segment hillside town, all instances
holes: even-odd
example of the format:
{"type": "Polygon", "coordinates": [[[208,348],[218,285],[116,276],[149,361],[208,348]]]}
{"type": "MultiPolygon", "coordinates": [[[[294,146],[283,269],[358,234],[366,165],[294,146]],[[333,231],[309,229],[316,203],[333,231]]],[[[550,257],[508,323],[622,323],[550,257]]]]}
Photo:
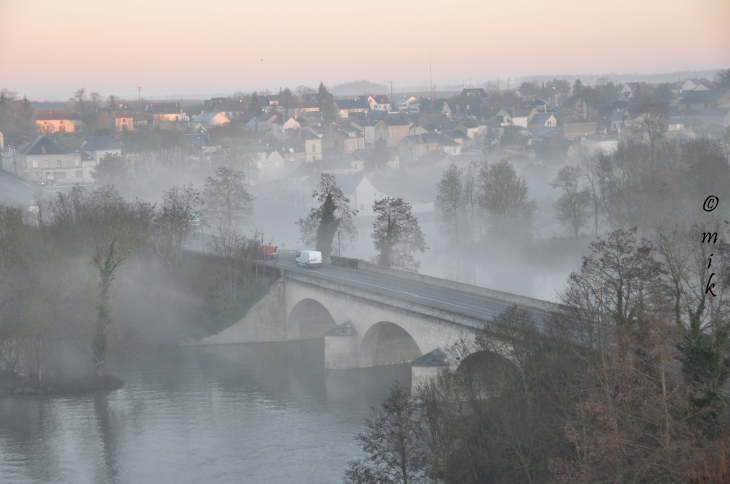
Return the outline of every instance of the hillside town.
{"type": "MultiPolygon", "coordinates": [[[[309,193],[320,174],[363,175],[374,172],[399,176],[432,170],[442,171],[452,163],[463,166],[470,162],[507,157],[545,162],[563,162],[600,152],[611,154],[624,140],[657,137],[681,140],[725,136],[730,125],[730,71],[720,71],[714,79],[690,78],[671,83],[652,84],[645,82],[615,83],[603,77],[592,85],[556,79],[549,82],[524,82],[512,90],[492,84],[449,92],[370,94],[348,97],[334,96],[323,83],[315,88],[280,89],[279,94],[242,93],[196,101],[123,100],[111,94],[107,99],[81,88],[66,102],[34,102],[4,89],[0,97],[0,141],[3,170],[29,182],[60,185],[91,184],[106,172],[117,185],[140,183],[152,172],[168,169],[182,171],[191,166],[209,167],[224,163],[238,165],[246,170],[250,183],[281,182],[289,192],[309,193]],[[100,170],[103,159],[109,163],[100,170]]],[[[361,192],[374,194],[353,204],[365,212],[379,192],[370,185],[361,192]]]]}

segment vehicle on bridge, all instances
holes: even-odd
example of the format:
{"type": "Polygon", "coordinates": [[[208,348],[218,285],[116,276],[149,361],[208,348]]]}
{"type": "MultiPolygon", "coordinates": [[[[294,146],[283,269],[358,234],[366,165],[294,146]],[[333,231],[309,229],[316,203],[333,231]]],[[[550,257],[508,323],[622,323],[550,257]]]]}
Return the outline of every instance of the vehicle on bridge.
{"type": "Polygon", "coordinates": [[[297,253],[295,260],[297,267],[301,265],[307,268],[313,267],[316,268],[322,266],[322,255],[320,251],[315,251],[305,250],[297,253]]]}
{"type": "Polygon", "coordinates": [[[260,257],[265,260],[278,260],[277,246],[260,246],[260,257]]]}

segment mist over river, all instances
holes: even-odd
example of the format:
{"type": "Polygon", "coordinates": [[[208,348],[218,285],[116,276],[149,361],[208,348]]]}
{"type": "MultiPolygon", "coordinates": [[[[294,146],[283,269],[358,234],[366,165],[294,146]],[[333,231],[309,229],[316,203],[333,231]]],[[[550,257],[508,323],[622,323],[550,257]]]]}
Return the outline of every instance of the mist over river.
{"type": "Polygon", "coordinates": [[[123,359],[109,368],[126,382],[124,387],[116,391],[50,396],[0,396],[0,483],[340,483],[348,461],[361,455],[354,438],[363,428],[370,406],[378,405],[396,379],[410,388],[410,366],[400,365],[368,369],[324,371],[324,339],[293,342],[170,348],[123,359]]]}

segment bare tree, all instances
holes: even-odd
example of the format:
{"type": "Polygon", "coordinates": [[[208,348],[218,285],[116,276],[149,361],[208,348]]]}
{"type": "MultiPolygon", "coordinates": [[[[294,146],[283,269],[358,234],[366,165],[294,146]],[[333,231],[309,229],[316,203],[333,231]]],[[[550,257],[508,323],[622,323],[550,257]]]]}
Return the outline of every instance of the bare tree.
{"type": "Polygon", "coordinates": [[[182,253],[182,249],[193,228],[193,214],[199,214],[203,205],[203,201],[200,192],[191,184],[181,186],[177,185],[164,193],[162,203],[155,219],[155,227],[157,248],[171,266],[176,267],[182,253]]]}
{"type": "Polygon", "coordinates": [[[464,195],[463,178],[463,170],[452,163],[443,174],[441,180],[437,186],[437,194],[435,200],[435,207],[438,218],[441,225],[441,231],[446,237],[452,240],[458,245],[462,242],[462,233],[466,230],[464,229],[466,203],[464,195]]]}
{"type": "Polygon", "coordinates": [[[414,251],[423,252],[429,248],[426,244],[425,239],[417,219],[412,215],[412,206],[401,198],[386,197],[380,200],[374,201],[373,210],[377,216],[373,224],[373,232],[371,236],[378,254],[374,259],[374,263],[387,267],[392,267],[410,271],[417,272],[420,266],[420,262],[416,261],[413,256],[414,251]]]}
{"type": "Polygon", "coordinates": [[[581,230],[588,222],[591,199],[589,190],[580,186],[581,176],[580,168],[575,166],[565,166],[560,169],[556,178],[551,184],[552,188],[558,188],[562,189],[563,193],[559,199],[554,203],[557,213],[557,218],[561,225],[569,231],[573,237],[577,246],[581,230]]]}
{"type": "Polygon", "coordinates": [[[425,471],[426,465],[426,457],[419,436],[419,423],[417,419],[417,407],[404,388],[397,381],[391,389],[390,395],[381,405],[380,409],[371,409],[372,417],[366,420],[367,431],[359,435],[358,440],[362,449],[368,455],[365,459],[350,462],[346,474],[345,482],[352,484],[415,484],[428,482],[425,471]]]}
{"type": "Polygon", "coordinates": [[[222,214],[229,226],[234,222],[241,223],[246,222],[253,214],[253,202],[254,198],[248,191],[245,184],[245,175],[243,171],[228,167],[222,166],[215,169],[215,177],[206,178],[203,196],[205,203],[206,211],[214,218],[222,214]]]}

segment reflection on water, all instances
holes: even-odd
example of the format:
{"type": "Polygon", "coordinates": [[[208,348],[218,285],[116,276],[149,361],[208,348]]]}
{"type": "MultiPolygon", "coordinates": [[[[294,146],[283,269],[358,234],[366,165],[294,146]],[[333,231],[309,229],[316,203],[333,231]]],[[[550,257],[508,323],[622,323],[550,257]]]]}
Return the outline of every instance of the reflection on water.
{"type": "Polygon", "coordinates": [[[312,340],[299,342],[195,347],[164,350],[119,364],[111,370],[127,382],[121,390],[80,395],[0,397],[0,482],[109,483],[225,483],[232,482],[319,483],[341,482],[347,461],[360,455],[354,437],[362,428],[370,406],[378,405],[396,379],[410,387],[410,365],[351,370],[324,371],[324,340],[312,340]]]}

